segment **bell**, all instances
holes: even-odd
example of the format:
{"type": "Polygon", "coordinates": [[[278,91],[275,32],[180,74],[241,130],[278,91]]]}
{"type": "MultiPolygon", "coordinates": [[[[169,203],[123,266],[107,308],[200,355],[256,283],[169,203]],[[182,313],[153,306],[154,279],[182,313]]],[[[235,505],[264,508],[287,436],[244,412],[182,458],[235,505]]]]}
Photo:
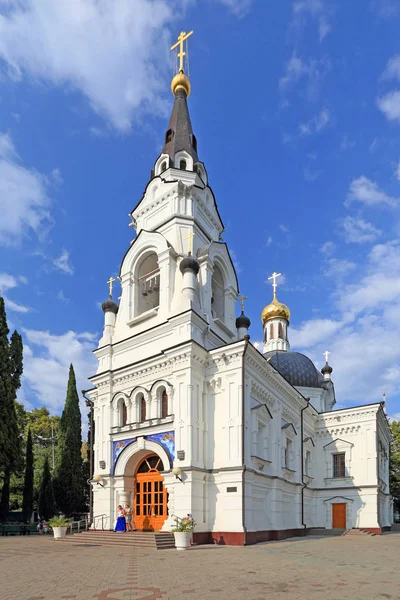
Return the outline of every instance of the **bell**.
{"type": "Polygon", "coordinates": [[[151,294],[153,293],[152,282],[150,279],[148,290],[148,293],[151,294]]]}
{"type": "Polygon", "coordinates": [[[145,282],[144,281],[142,294],[143,296],[147,296],[148,295],[147,288],[147,283],[145,282]]]}

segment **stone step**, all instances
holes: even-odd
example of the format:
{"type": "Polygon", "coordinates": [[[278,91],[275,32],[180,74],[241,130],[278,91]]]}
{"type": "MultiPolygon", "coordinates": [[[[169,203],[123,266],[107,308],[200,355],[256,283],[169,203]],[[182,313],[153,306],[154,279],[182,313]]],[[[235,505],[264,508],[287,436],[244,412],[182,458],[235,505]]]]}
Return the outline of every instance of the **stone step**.
{"type": "Polygon", "coordinates": [[[344,534],[346,530],[344,529],[337,529],[315,528],[311,528],[307,530],[307,535],[329,536],[340,536],[344,534]]]}
{"type": "Polygon", "coordinates": [[[137,532],[117,533],[111,531],[96,531],[91,530],[67,536],[63,542],[65,543],[94,545],[111,546],[117,546],[160,549],[175,548],[174,538],[170,533],[137,532]]]}
{"type": "Polygon", "coordinates": [[[350,529],[345,531],[344,535],[349,536],[347,535],[366,536],[370,536],[372,537],[376,535],[375,533],[371,532],[361,529],[350,529]]]}

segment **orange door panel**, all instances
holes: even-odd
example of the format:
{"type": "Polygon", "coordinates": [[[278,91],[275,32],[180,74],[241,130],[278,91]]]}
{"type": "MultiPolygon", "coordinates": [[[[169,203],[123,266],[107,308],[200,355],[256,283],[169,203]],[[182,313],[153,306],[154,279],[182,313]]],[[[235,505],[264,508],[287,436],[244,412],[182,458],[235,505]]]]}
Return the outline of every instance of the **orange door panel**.
{"type": "Polygon", "coordinates": [[[145,459],[139,466],[136,475],[135,483],[134,518],[134,525],[137,530],[152,531],[159,531],[167,517],[167,492],[164,486],[163,479],[157,468],[160,468],[160,461],[159,457],[151,456],[145,459]]]}
{"type": "Polygon", "coordinates": [[[340,503],[338,504],[332,504],[332,528],[345,529],[346,527],[346,503],[340,503]]]}

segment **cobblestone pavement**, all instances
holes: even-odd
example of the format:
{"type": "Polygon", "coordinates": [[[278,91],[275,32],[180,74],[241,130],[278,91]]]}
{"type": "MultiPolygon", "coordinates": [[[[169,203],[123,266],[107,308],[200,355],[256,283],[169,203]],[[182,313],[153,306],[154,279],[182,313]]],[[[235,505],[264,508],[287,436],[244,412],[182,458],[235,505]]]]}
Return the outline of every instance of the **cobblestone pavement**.
{"type": "Polygon", "coordinates": [[[247,600],[344,599],[400,599],[400,573],[398,567],[398,558],[400,554],[400,533],[380,536],[353,536],[322,538],[306,538],[247,547],[211,546],[199,546],[182,553],[174,550],[127,549],[120,547],[105,547],[84,545],[59,542],[47,537],[0,537],[0,600],[150,600],[243,599],[247,600]]]}

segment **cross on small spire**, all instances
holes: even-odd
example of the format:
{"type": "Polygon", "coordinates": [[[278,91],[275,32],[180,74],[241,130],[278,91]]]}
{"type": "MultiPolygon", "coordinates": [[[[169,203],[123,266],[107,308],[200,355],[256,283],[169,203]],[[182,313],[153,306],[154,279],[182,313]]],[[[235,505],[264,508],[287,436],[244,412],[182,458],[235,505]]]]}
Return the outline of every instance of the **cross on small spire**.
{"type": "Polygon", "coordinates": [[[273,280],[273,284],[272,284],[274,296],[276,296],[276,289],[277,287],[276,280],[280,275],[281,277],[281,273],[278,273],[274,272],[269,278],[268,276],[268,280],[273,280]]]}
{"type": "Polygon", "coordinates": [[[195,233],[194,232],[190,232],[185,238],[184,236],[184,240],[188,240],[188,254],[191,254],[192,252],[192,239],[195,235],[195,233]]]}
{"type": "Polygon", "coordinates": [[[184,56],[186,56],[186,52],[183,51],[184,43],[193,33],[193,30],[188,33],[182,31],[178,37],[178,41],[170,48],[171,51],[178,47],[179,45],[179,53],[178,51],[177,56],[179,59],[179,72],[184,72],[183,63],[184,56]]]}
{"type": "Polygon", "coordinates": [[[328,359],[330,354],[332,354],[328,351],[325,351],[323,354],[325,358],[326,362],[327,363],[328,363],[328,359]]]}
{"type": "Polygon", "coordinates": [[[111,276],[107,282],[106,282],[109,286],[109,295],[111,299],[112,297],[112,293],[113,283],[117,280],[111,276]]]}
{"type": "Polygon", "coordinates": [[[243,314],[244,312],[244,302],[247,298],[246,296],[242,295],[238,297],[237,301],[241,303],[241,310],[243,314]]]}

